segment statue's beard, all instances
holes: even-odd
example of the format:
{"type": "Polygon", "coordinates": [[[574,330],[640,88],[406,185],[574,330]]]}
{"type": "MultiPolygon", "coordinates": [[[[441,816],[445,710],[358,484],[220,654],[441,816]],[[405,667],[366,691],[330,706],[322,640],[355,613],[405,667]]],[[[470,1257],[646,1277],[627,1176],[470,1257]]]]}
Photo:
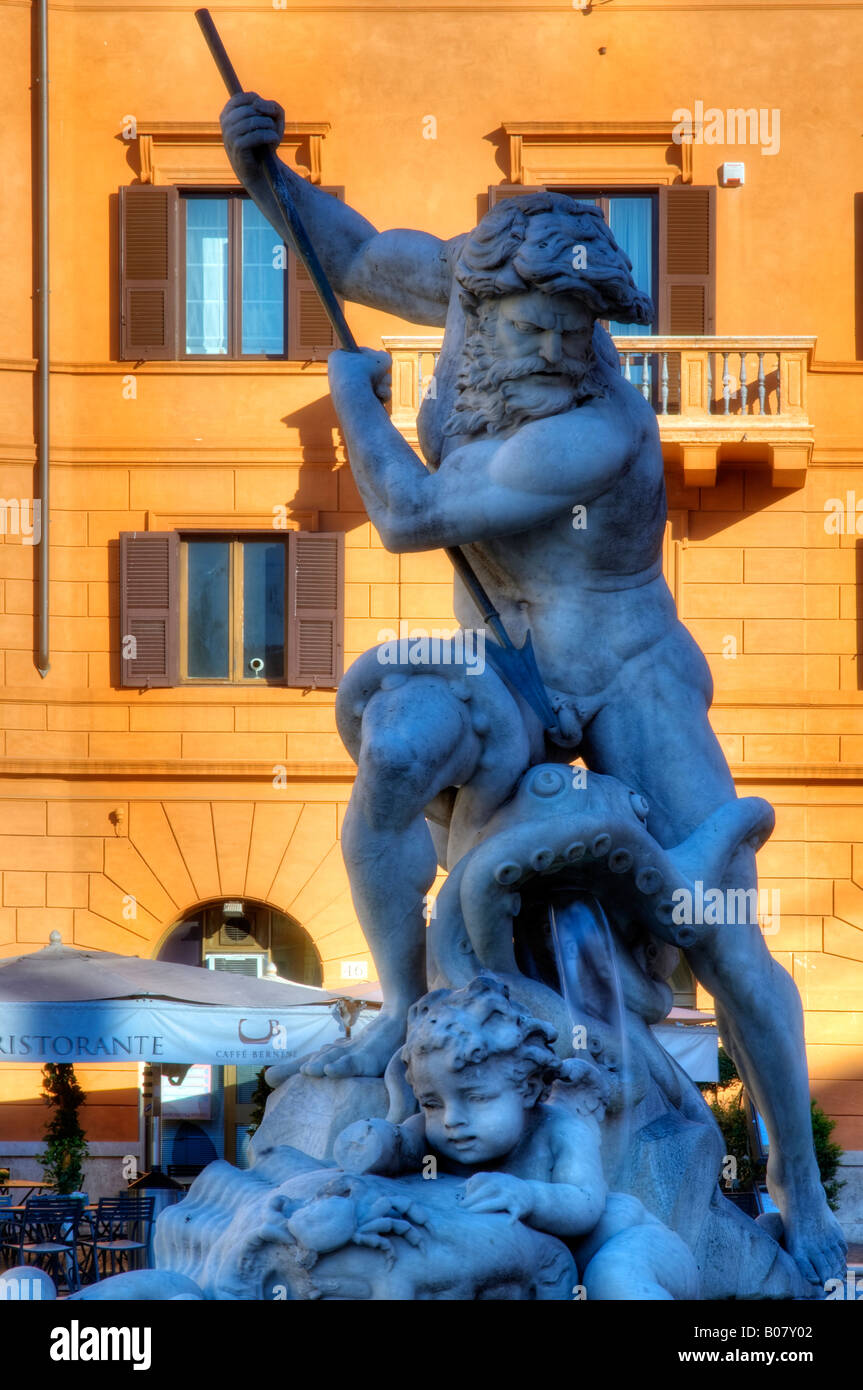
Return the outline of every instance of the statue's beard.
{"type": "Polygon", "coordinates": [[[443,431],[447,435],[500,434],[532,420],[556,415],[605,392],[599,379],[592,350],[586,359],[564,359],[552,367],[541,356],[512,361],[493,356],[487,350],[483,342],[466,344],[466,359],[458,378],[456,403],[443,431]]]}

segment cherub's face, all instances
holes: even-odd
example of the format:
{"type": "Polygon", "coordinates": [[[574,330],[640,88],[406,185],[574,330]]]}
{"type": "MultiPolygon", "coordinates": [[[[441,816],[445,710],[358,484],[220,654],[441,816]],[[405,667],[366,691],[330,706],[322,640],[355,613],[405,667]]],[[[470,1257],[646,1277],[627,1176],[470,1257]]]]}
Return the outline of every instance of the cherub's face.
{"type": "Polygon", "coordinates": [[[424,1116],[427,1139],[438,1152],[460,1164],[474,1166],[495,1160],[512,1151],[524,1135],[532,1108],[536,1101],[538,1088],[535,1083],[513,1081],[511,1059],[495,1058],[455,1071],[448,1065],[444,1050],[414,1056],[411,1061],[411,1084],[424,1116]]]}

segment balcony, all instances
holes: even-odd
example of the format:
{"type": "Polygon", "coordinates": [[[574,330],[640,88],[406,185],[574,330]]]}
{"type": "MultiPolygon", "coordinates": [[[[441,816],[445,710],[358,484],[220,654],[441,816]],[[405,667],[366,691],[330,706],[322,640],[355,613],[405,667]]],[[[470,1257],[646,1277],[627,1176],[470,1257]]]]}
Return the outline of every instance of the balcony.
{"type": "MultiPolygon", "coordinates": [[[[702,488],[715,485],[719,462],[768,466],[776,488],[803,487],[814,444],[814,431],[807,415],[807,382],[815,346],[815,337],[673,337],[653,335],[614,338],[624,374],[656,411],[665,462],[682,470],[685,484],[702,488]]],[[[416,442],[416,417],[421,400],[433,389],[433,378],[442,336],[385,336],[382,343],[393,359],[393,422],[411,442],[416,442]]]]}

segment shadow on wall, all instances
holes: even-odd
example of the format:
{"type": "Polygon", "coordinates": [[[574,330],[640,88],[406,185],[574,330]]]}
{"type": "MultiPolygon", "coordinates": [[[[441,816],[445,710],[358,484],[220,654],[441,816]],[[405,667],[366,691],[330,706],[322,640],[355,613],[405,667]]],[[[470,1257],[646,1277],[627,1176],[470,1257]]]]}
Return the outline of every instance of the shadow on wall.
{"type": "MultiPolygon", "coordinates": [[[[297,431],[304,462],[316,466],[328,465],[333,468],[333,430],[339,430],[338,442],[343,443],[338,421],[325,379],[320,379],[322,396],[280,418],[287,429],[297,431]]],[[[316,507],[321,504],[304,494],[304,480],[301,472],[299,487],[291,504],[297,508],[316,507]]],[[[309,486],[313,488],[313,479],[309,478],[309,486]]]]}

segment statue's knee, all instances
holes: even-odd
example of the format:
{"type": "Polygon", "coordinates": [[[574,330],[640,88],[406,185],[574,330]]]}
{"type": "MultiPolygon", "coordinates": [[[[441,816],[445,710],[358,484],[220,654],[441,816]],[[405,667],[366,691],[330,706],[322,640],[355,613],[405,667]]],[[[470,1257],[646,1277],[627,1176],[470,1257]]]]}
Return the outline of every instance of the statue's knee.
{"type": "Polygon", "coordinates": [[[416,741],[405,738],[402,732],[391,728],[374,727],[364,733],[360,758],[360,769],[365,776],[390,785],[394,782],[401,782],[412,775],[416,775],[420,769],[422,761],[419,755],[416,741]]]}
{"type": "Polygon", "coordinates": [[[453,756],[472,735],[468,713],[443,682],[432,678],[415,679],[409,687],[392,692],[383,692],[370,702],[363,721],[360,766],[363,771],[376,778],[394,778],[425,782],[447,767],[453,756]]]}

